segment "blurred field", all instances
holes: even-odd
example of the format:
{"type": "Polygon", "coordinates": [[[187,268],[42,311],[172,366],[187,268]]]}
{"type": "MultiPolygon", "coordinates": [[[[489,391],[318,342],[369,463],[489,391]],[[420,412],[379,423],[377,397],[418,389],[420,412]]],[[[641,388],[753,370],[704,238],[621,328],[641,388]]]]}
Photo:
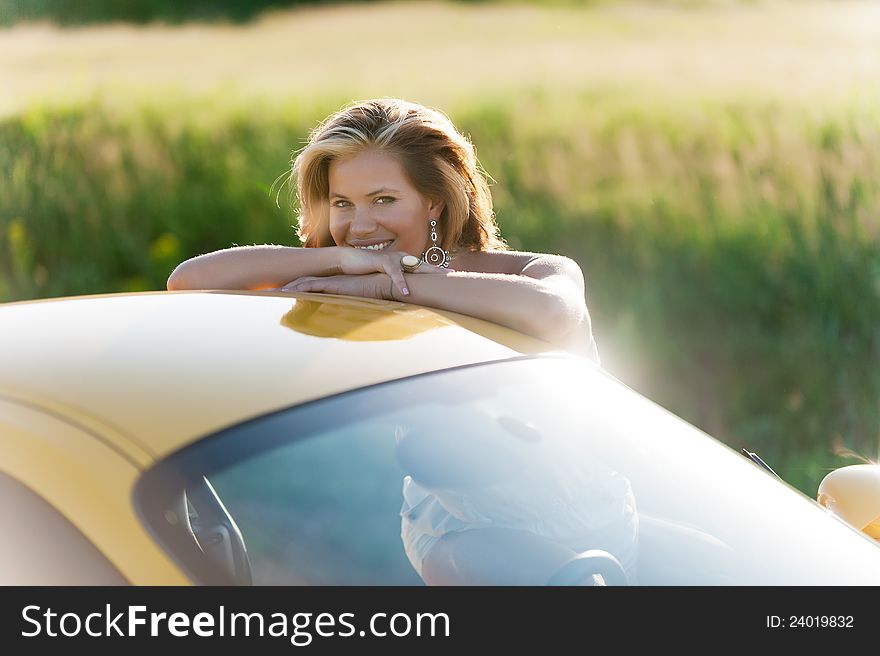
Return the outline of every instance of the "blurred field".
{"type": "Polygon", "coordinates": [[[843,0],[824,2],[725,3],[697,10],[666,3],[610,3],[587,9],[525,5],[451,5],[429,2],[313,8],[270,14],[247,26],[195,24],[177,27],[119,25],[61,30],[46,24],[0,30],[0,111],[7,113],[31,106],[33,102],[77,101],[97,95],[108,103],[137,102],[172,93],[188,97],[235,95],[270,103],[278,100],[399,95],[441,105],[460,99],[520,93],[523,88],[542,88],[555,95],[597,88],[617,89],[626,94],[673,95],[676,99],[757,95],[812,104],[876,91],[880,73],[880,2],[843,0]]]}
{"type": "Polygon", "coordinates": [[[474,141],[482,164],[495,180],[493,191],[502,232],[515,247],[564,253],[580,262],[588,278],[588,300],[606,367],[630,385],[733,446],[755,449],[787,480],[812,495],[826,470],[855,461],[838,455],[846,449],[877,459],[880,432],[880,5],[872,2],[767,3],[699,6],[602,4],[594,8],[417,4],[317,9],[271,14],[248,26],[113,27],[60,30],[43,25],[0,31],[0,300],[162,287],[170,269],[183,257],[237,243],[295,243],[290,210],[276,208],[268,189],[317,121],[350,99],[383,95],[403,96],[443,108],[474,141]]]}

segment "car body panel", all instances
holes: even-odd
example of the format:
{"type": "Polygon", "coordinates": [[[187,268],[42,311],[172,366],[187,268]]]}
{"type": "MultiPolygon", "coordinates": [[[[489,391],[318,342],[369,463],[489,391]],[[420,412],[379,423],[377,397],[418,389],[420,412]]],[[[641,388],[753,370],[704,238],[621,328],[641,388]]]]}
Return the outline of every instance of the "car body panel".
{"type": "MultiPolygon", "coordinates": [[[[141,472],[123,453],[91,432],[38,409],[7,399],[0,398],[0,453],[2,468],[22,484],[39,495],[65,517],[110,561],[129,583],[139,584],[178,585],[190,583],[188,579],[151,537],[141,522],[131,501],[132,492],[141,472]]],[[[30,517],[15,517],[17,523],[29,522],[30,517]]],[[[28,568],[25,561],[19,566],[25,575],[28,568]]]]}
{"type": "MultiPolygon", "coordinates": [[[[202,581],[157,540],[161,526],[177,526],[179,518],[164,505],[147,526],[148,513],[138,492],[150,476],[186,457],[221,439],[218,433],[253,430],[264,420],[272,422],[288,413],[317,412],[324,403],[344,405],[358,395],[389,394],[405,406],[412,403],[407,391],[428,385],[423,396],[434,404],[439,387],[421,374],[454,377],[471,364],[474,372],[555,360],[588,361],[572,356],[532,359],[523,355],[561,355],[559,348],[482,320],[400,303],[325,295],[266,292],[161,292],[94,296],[0,304],[0,472],[38,495],[82,533],[128,583],[173,586],[202,581]]],[[[670,574],[644,583],[664,585],[703,581],[692,559],[681,559],[677,545],[696,541],[705,547],[707,580],[727,581],[717,569],[715,533],[745,554],[757,546],[776,572],[765,580],[849,582],[822,549],[851,554],[867,563],[878,560],[875,543],[779,485],[778,480],[590,365],[588,383],[555,375],[543,382],[535,374],[502,376],[499,381],[526,381],[540,391],[511,405],[521,409],[546,392],[564,405],[554,411],[546,401],[533,404],[564,423],[584,409],[596,414],[573,421],[577,430],[585,428],[620,448],[618,469],[637,481],[656,481],[636,493],[646,520],[642,534],[656,560],[653,570],[670,574]],[[807,577],[802,563],[791,555],[791,541],[768,538],[801,534],[807,525],[820,534],[807,577]],[[762,502],[789,495],[758,522],[762,502]],[[733,522],[730,502],[748,512],[733,522]],[[694,527],[716,526],[704,537],[694,527]],[[670,569],[670,563],[682,561],[684,570],[670,569]],[[567,394],[553,392],[560,383],[567,394]]],[[[448,403],[433,423],[444,444],[454,416],[448,403]]],[[[492,391],[505,385],[475,377],[478,390],[492,391]]],[[[454,385],[455,395],[477,396],[462,380],[454,385]]],[[[858,581],[875,585],[877,573],[871,568],[858,581]]],[[[245,440],[237,456],[247,455],[254,442],[245,440]]],[[[178,489],[160,484],[175,500],[178,489]]],[[[326,419],[336,421],[343,413],[331,412],[326,419]]]]}
{"type": "Polygon", "coordinates": [[[15,345],[0,352],[0,395],[70,417],[75,422],[99,433],[142,467],[203,435],[267,412],[368,385],[444,368],[555,350],[551,345],[484,321],[399,303],[313,294],[179,292],[97,296],[11,304],[0,307],[0,344],[15,345]]]}

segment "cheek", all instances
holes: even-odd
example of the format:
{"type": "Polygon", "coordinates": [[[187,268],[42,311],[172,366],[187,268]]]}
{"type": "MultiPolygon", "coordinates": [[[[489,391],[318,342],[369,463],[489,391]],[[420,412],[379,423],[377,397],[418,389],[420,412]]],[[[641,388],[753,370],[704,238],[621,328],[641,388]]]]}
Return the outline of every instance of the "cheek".
{"type": "Polygon", "coordinates": [[[337,215],[330,213],[328,224],[329,231],[335,242],[338,244],[343,241],[347,230],[347,221],[346,221],[337,215]]]}
{"type": "Polygon", "coordinates": [[[417,235],[426,233],[428,223],[427,218],[422,218],[423,213],[417,205],[401,205],[393,209],[388,218],[392,220],[399,229],[404,230],[410,234],[417,235]]]}

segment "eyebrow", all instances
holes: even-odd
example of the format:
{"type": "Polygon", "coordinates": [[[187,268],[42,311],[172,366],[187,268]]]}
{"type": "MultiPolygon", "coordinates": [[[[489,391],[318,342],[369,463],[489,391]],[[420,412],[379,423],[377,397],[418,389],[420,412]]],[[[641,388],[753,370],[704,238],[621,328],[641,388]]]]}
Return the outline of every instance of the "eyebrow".
{"type": "MultiPolygon", "coordinates": [[[[399,190],[388,188],[383,187],[375,191],[366,194],[366,196],[374,196],[383,193],[392,192],[396,193],[400,193],[399,190]]],[[[347,197],[336,192],[330,192],[329,198],[345,198],[347,197]]]]}

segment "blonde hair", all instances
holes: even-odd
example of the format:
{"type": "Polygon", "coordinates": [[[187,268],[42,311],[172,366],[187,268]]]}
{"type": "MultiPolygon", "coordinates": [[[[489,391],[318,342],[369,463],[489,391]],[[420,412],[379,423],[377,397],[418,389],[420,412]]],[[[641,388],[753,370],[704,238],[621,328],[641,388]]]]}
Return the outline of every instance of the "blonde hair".
{"type": "Polygon", "coordinates": [[[305,247],[335,246],[329,230],[329,165],[334,160],[351,156],[370,149],[377,149],[396,158],[417,191],[425,197],[444,200],[444,208],[438,220],[438,231],[442,247],[454,253],[460,250],[480,251],[492,249],[507,250],[508,246],[499,235],[492,207],[492,199],[485,176],[479,167],[472,143],[456,130],[450,119],[440,111],[397,99],[375,99],[352,104],[333,114],[315,128],[310,135],[308,143],[293,160],[288,182],[296,189],[300,207],[297,233],[305,247]]]}

